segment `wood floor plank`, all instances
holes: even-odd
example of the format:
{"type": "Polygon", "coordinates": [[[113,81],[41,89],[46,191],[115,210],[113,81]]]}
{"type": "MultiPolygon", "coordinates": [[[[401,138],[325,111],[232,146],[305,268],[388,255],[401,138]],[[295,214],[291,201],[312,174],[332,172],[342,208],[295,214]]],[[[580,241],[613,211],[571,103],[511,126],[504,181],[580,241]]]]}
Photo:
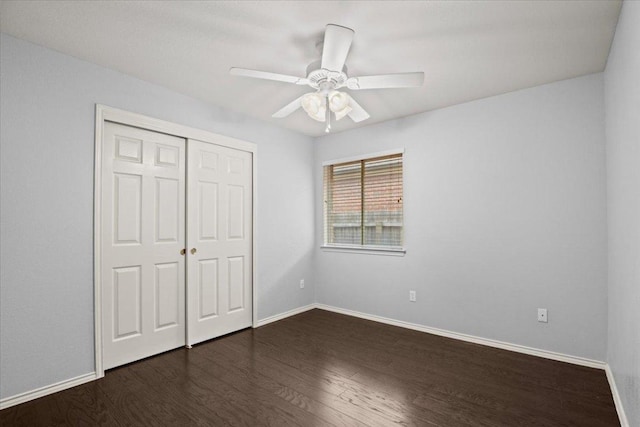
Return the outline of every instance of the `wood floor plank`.
{"type": "Polygon", "coordinates": [[[257,329],[249,329],[200,344],[189,350],[179,349],[108,371],[102,379],[0,411],[0,426],[135,426],[331,426],[352,427],[401,425],[408,426],[474,427],[557,426],[603,427],[619,425],[607,379],[603,371],[464,342],[320,310],[312,310],[257,329]]]}
{"type": "Polygon", "coordinates": [[[264,369],[264,367],[252,361],[248,362],[244,361],[238,357],[230,357],[228,352],[211,351],[211,348],[206,351],[198,354],[197,351],[192,352],[190,361],[208,372],[212,369],[222,369],[216,376],[219,380],[236,387],[243,391],[250,387],[252,393],[257,392],[273,405],[280,406],[295,413],[297,419],[304,418],[303,411],[308,414],[308,424],[317,424],[321,419],[326,424],[341,426],[354,426],[363,425],[356,420],[315,399],[317,389],[306,388],[297,381],[289,382],[283,372],[264,369]]]}

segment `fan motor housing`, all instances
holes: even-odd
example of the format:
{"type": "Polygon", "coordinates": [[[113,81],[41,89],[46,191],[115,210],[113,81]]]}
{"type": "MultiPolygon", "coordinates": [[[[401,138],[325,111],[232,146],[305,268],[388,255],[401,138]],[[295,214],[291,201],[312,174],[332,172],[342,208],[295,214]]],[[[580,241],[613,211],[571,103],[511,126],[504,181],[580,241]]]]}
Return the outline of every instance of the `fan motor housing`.
{"type": "Polygon", "coordinates": [[[327,70],[321,68],[321,61],[316,61],[307,66],[307,78],[311,87],[322,90],[332,90],[343,86],[348,78],[346,64],[343,68],[341,72],[327,70]]]}

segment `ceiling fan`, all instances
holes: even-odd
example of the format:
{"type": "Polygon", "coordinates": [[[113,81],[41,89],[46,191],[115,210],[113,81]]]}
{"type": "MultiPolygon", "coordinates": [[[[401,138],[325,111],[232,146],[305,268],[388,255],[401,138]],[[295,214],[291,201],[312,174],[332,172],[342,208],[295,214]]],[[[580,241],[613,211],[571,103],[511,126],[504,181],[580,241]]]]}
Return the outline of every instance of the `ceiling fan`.
{"type": "Polygon", "coordinates": [[[305,110],[310,117],[321,122],[326,122],[326,133],[331,130],[330,117],[332,111],[337,121],[347,115],[355,122],[360,122],[369,118],[369,114],[348,94],[337,90],[345,87],[351,90],[416,87],[422,86],[424,79],[424,72],[416,72],[353,77],[348,76],[345,62],[354,37],[354,31],[349,28],[329,23],[326,27],[324,39],[322,43],[322,60],[312,62],[307,68],[307,74],[305,78],[269,72],[233,67],[229,70],[231,75],[265,79],[310,86],[315,90],[296,99],[272,115],[273,118],[283,118],[289,115],[301,107],[305,110]]]}

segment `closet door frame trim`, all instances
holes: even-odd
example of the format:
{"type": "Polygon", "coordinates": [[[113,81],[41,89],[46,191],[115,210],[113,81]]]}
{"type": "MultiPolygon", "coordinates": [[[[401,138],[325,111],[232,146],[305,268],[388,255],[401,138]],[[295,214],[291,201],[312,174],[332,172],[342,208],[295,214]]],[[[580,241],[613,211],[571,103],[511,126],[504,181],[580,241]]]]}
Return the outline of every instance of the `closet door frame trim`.
{"type": "Polygon", "coordinates": [[[102,255],[101,251],[102,207],[101,203],[102,187],[102,159],[104,125],[105,121],[131,126],[184,138],[186,140],[191,139],[252,153],[252,304],[252,328],[258,327],[257,315],[257,285],[256,262],[257,220],[256,216],[257,208],[257,148],[256,144],[198,129],[99,104],[96,104],[95,129],[94,186],[94,324],[95,346],[95,365],[96,379],[104,377],[102,342],[102,302],[101,263],[102,255]]]}

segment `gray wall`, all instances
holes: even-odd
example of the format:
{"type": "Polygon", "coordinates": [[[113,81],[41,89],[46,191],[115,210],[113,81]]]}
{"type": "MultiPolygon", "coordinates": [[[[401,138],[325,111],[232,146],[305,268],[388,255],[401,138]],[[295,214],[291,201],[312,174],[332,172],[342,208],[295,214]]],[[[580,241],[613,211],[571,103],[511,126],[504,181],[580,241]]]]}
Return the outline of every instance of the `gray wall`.
{"type": "Polygon", "coordinates": [[[605,112],[607,147],[608,245],[609,252],[608,263],[609,308],[607,361],[613,373],[630,426],[640,426],[640,2],[624,1],[605,73],[605,112]]]}
{"type": "Polygon", "coordinates": [[[1,38],[0,207],[1,258],[0,268],[0,399],[94,371],[93,338],[93,193],[94,115],[95,104],[99,103],[258,143],[258,237],[257,260],[259,319],[311,303],[314,298],[313,263],[313,140],[198,101],[131,77],[36,46],[3,34],[1,38]],[[298,283],[301,278],[306,278],[306,288],[300,291],[298,283]]]}
{"type": "MultiPolygon", "coordinates": [[[[322,194],[322,161],[396,148],[405,148],[405,257],[317,251],[316,288],[318,302],[343,308],[447,330],[603,361],[605,357],[607,312],[605,170],[603,75],[596,74],[515,92],[355,130],[318,138],[316,148],[316,194],[322,194]],[[549,309],[549,324],[537,323],[537,307],[549,309]],[[411,304],[408,299],[409,290],[417,290],[417,302],[411,304]]],[[[322,240],[322,221],[316,221],[316,240],[322,240]]],[[[317,199],[316,216],[322,217],[322,201],[317,199]]]]}

